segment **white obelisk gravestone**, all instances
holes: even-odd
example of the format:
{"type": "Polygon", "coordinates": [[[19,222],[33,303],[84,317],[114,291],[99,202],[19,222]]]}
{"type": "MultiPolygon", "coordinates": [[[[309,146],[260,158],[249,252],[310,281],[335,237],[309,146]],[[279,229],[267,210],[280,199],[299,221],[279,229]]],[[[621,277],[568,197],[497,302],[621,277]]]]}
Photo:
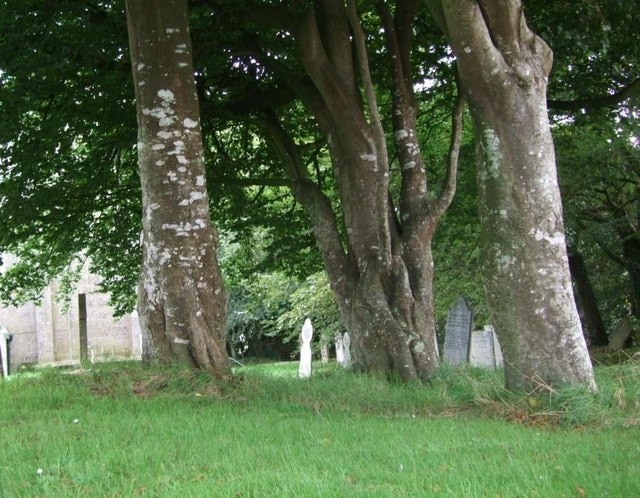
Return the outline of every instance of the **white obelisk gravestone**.
{"type": "Polygon", "coordinates": [[[350,367],[351,363],[350,340],[349,334],[345,332],[343,339],[343,361],[342,365],[346,368],[350,367]]]}
{"type": "Polygon", "coordinates": [[[342,365],[344,362],[344,355],[343,338],[342,334],[337,333],[334,338],[336,354],[336,360],[338,364],[342,365]]]}
{"type": "Polygon", "coordinates": [[[301,346],[299,370],[299,378],[310,378],[312,371],[312,359],[311,342],[313,335],[313,329],[310,318],[307,318],[304,323],[300,336],[301,340],[301,346]]]}

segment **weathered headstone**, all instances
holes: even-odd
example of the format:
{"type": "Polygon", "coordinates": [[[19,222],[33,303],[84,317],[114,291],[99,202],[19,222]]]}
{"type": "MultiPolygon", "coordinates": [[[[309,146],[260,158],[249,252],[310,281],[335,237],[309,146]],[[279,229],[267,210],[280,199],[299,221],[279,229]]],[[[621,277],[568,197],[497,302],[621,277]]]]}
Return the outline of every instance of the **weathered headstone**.
{"type": "Polygon", "coordinates": [[[343,367],[347,368],[350,367],[351,363],[350,342],[350,338],[349,334],[345,332],[342,342],[343,342],[343,350],[344,358],[342,363],[343,367]]]}
{"type": "Polygon", "coordinates": [[[325,343],[323,343],[320,348],[321,362],[324,364],[328,363],[329,359],[329,344],[325,343]]]}
{"type": "Polygon", "coordinates": [[[336,351],[336,360],[338,364],[343,364],[344,362],[344,355],[343,336],[340,334],[336,334],[334,338],[335,347],[336,351]]]}
{"type": "Polygon", "coordinates": [[[624,348],[627,342],[632,334],[632,328],[631,323],[628,317],[623,318],[615,329],[615,330],[610,336],[608,348],[612,351],[620,350],[624,348]]]}
{"type": "Polygon", "coordinates": [[[310,318],[306,318],[302,328],[302,331],[300,335],[301,343],[301,347],[299,369],[299,378],[310,378],[312,371],[312,359],[311,342],[313,335],[313,329],[310,318]]]}
{"type": "Polygon", "coordinates": [[[450,365],[460,365],[469,361],[469,355],[470,339],[473,323],[473,312],[465,299],[461,296],[449,311],[445,329],[444,362],[450,365]]]}
{"type": "Polygon", "coordinates": [[[472,332],[471,339],[469,363],[474,366],[493,368],[498,368],[502,366],[503,362],[501,350],[495,331],[492,326],[485,326],[483,330],[477,330],[472,332]]]}

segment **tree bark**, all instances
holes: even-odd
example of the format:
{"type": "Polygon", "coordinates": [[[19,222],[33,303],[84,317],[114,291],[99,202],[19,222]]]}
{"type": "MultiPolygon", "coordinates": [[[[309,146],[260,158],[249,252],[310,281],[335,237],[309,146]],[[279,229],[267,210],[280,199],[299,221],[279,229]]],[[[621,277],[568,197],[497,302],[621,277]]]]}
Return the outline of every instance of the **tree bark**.
{"type": "Polygon", "coordinates": [[[546,107],[546,85],[552,62],[552,53],[548,46],[527,28],[520,0],[426,0],[451,44],[474,123],[477,147],[479,211],[482,224],[484,275],[487,304],[504,353],[506,386],[510,389],[527,389],[564,384],[583,385],[595,390],[593,372],[572,293],[553,147],[546,107]]]}
{"type": "Polygon", "coordinates": [[[138,116],[138,163],[143,195],[143,260],[140,274],[138,308],[142,332],[151,338],[155,356],[164,361],[179,361],[205,370],[217,376],[229,376],[230,368],[225,345],[226,300],[220,272],[216,258],[217,235],[210,219],[204,167],[198,104],[193,72],[187,4],[186,0],[127,0],[126,4],[130,47],[138,116]]]}

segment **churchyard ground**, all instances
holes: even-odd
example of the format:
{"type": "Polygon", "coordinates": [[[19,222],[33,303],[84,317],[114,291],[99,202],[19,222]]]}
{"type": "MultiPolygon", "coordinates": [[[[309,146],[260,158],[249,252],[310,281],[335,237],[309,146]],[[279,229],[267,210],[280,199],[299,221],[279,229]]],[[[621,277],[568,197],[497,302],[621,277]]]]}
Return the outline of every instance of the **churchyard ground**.
{"type": "Polygon", "coordinates": [[[515,395],[503,390],[500,373],[467,367],[442,369],[428,385],[406,385],[315,363],[311,379],[298,379],[298,363],[261,364],[236,369],[234,378],[225,384],[189,370],[129,363],[96,364],[85,370],[45,370],[21,373],[0,383],[0,495],[4,497],[129,496],[167,497],[401,496],[532,497],[636,496],[640,495],[640,362],[631,360],[621,365],[596,367],[600,392],[595,396],[574,390],[551,393],[534,392],[515,395]]]}

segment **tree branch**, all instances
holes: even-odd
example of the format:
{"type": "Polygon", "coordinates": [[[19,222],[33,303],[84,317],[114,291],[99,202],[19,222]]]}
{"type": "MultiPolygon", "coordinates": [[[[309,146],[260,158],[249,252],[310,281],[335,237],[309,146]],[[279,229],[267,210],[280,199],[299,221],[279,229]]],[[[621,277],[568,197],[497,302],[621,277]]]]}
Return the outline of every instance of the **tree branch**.
{"type": "MultiPolygon", "coordinates": [[[[462,0],[440,0],[438,8],[433,10],[437,20],[441,14],[446,24],[447,37],[457,59],[461,62],[457,65],[461,68],[468,68],[469,72],[478,75],[483,74],[489,67],[496,76],[504,73],[508,65],[499,49],[491,38],[491,33],[483,12],[476,1],[462,0]],[[484,54],[480,58],[478,54],[484,54]]],[[[429,2],[429,6],[433,8],[434,2],[429,2]]]]}
{"type": "MultiPolygon", "coordinates": [[[[397,42],[399,47],[399,52],[407,55],[402,57],[401,63],[404,76],[410,78],[411,73],[411,62],[408,56],[411,51],[413,35],[413,26],[419,7],[422,4],[421,0],[397,0],[396,7],[394,24],[397,42]]],[[[409,85],[414,82],[408,81],[409,85]]],[[[376,5],[382,5],[381,2],[376,5]]]]}
{"type": "Polygon", "coordinates": [[[478,0],[479,6],[493,42],[496,47],[502,53],[509,65],[512,65],[514,60],[521,58],[521,39],[524,34],[529,34],[525,24],[520,0],[478,0]]]}
{"type": "Polygon", "coordinates": [[[629,99],[636,98],[640,95],[640,78],[637,78],[624,88],[610,95],[598,97],[584,98],[572,100],[549,100],[548,105],[550,109],[557,110],[577,112],[583,111],[587,113],[595,109],[599,109],[612,107],[629,99]]]}
{"type": "Polygon", "coordinates": [[[348,0],[347,5],[348,16],[351,27],[354,33],[354,39],[358,56],[360,71],[372,123],[372,128],[374,132],[374,143],[378,156],[378,164],[384,172],[388,171],[388,156],[384,131],[381,118],[379,113],[375,91],[371,76],[367,51],[365,34],[359,20],[355,4],[355,0],[348,0]]]}
{"type": "MultiPolygon", "coordinates": [[[[351,89],[347,87],[332,64],[322,42],[320,31],[315,13],[311,10],[303,18],[296,33],[296,38],[300,47],[302,61],[306,71],[331,118],[331,122],[342,121],[351,122],[350,126],[356,129],[361,129],[366,125],[361,120],[361,113],[348,112],[353,109],[354,96],[351,89]]],[[[316,103],[316,110],[320,108],[316,103]]]]}
{"type": "Polygon", "coordinates": [[[297,150],[297,146],[281,124],[277,116],[272,113],[263,117],[262,124],[270,143],[282,158],[285,167],[292,178],[292,191],[295,198],[307,211],[310,216],[317,244],[321,252],[332,287],[339,297],[345,298],[348,294],[351,278],[343,278],[351,275],[357,270],[355,265],[350,263],[340,237],[335,214],[329,199],[311,179],[309,174],[302,162],[297,150]]]}
{"type": "Polygon", "coordinates": [[[459,153],[462,135],[465,100],[458,78],[456,78],[456,82],[458,90],[458,94],[452,115],[452,125],[450,145],[448,153],[448,158],[447,177],[445,183],[445,187],[440,197],[433,205],[434,215],[439,219],[450,205],[455,193],[457,181],[457,173],[459,153]]]}
{"type": "Polygon", "coordinates": [[[608,257],[615,263],[621,267],[621,268],[626,269],[626,265],[624,259],[613,252],[606,244],[603,240],[598,237],[591,236],[595,242],[605,254],[608,257]]]}
{"type": "MultiPolygon", "coordinates": [[[[355,0],[347,0],[347,13],[353,34],[359,65],[360,73],[371,120],[372,137],[377,156],[378,177],[376,199],[378,199],[379,212],[384,214],[388,217],[391,210],[388,202],[387,195],[389,188],[389,158],[384,130],[379,112],[375,90],[371,75],[366,44],[366,37],[358,16],[355,0]]],[[[379,253],[388,257],[391,253],[391,236],[389,223],[384,223],[379,231],[380,242],[384,244],[385,250],[379,253]]],[[[391,269],[391,260],[386,260],[387,267],[391,269]]]]}
{"type": "Polygon", "coordinates": [[[213,184],[230,185],[246,187],[254,186],[267,187],[265,186],[282,187],[291,187],[292,184],[290,179],[280,178],[237,178],[226,176],[217,176],[213,177],[209,177],[208,181],[213,184]]]}
{"type": "Polygon", "coordinates": [[[322,41],[329,59],[337,72],[340,78],[348,89],[355,94],[357,90],[356,75],[355,75],[351,45],[351,33],[349,29],[349,21],[346,17],[344,0],[319,0],[322,7],[320,12],[319,25],[321,31],[322,41]]]}

